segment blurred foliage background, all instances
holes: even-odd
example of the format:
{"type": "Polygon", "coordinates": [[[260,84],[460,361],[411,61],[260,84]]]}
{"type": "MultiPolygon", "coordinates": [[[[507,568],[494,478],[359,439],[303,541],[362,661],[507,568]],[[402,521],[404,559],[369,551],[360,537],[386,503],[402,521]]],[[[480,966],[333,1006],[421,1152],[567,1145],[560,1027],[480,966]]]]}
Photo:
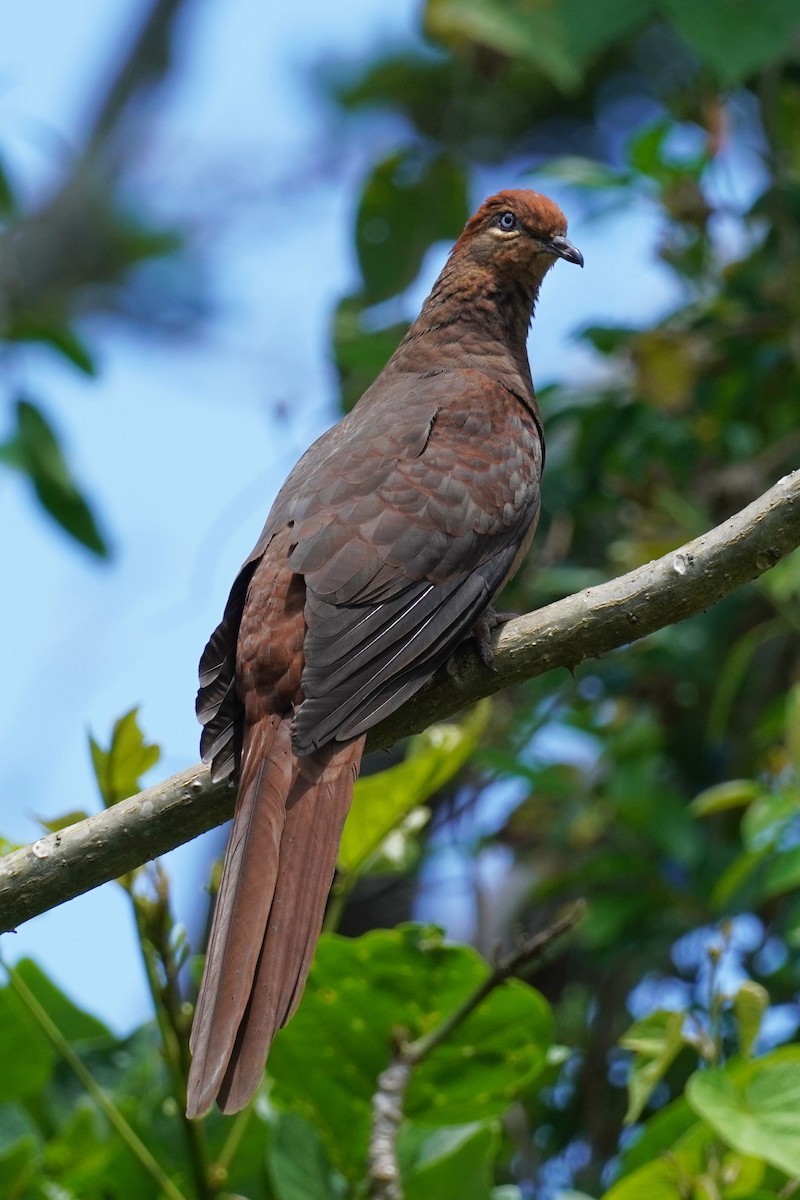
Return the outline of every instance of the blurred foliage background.
{"type": "MultiPolygon", "coordinates": [[[[171,909],[168,875],[154,867],[120,882],[131,900],[157,1020],[122,1040],[70,1003],[32,962],[17,966],[0,996],[0,1191],[7,1197],[210,1197],[226,1193],[291,1200],[365,1196],[370,1100],[399,1026],[415,1037],[437,1027],[488,971],[474,952],[409,919],[436,912],[430,862],[456,862],[469,887],[474,944],[488,957],[553,920],[575,897],[589,902],[583,923],[527,983],[501,987],[414,1077],[399,1147],[406,1197],[462,1200],[789,1197],[800,1188],[800,673],[800,559],[796,554],[707,613],[576,672],[544,676],[414,743],[387,771],[385,759],[360,783],[326,935],[299,1016],[277,1041],[264,1091],[252,1112],[195,1125],[180,1118],[195,967],[171,909]]],[[[523,611],[620,573],[680,545],[752,500],[797,463],[800,440],[800,16],[795,0],[550,0],[429,0],[420,7],[417,45],[328,72],[332,125],[389,113],[392,131],[361,178],[352,233],[361,282],[335,309],[329,337],[344,409],[355,403],[404,332],[415,284],[432,247],[455,238],[488,177],[555,187],[587,226],[616,213],[615,231],[644,199],[659,212],[656,253],[675,278],[677,303],[652,326],[594,325],[579,331],[590,365],[581,384],[556,382],[539,392],[549,440],[543,515],[534,553],[510,589],[506,606],[523,611]],[[736,172],[749,175],[736,203],[736,172]]],[[[179,220],[165,229],[125,187],[130,147],[169,73],[178,0],[158,0],[128,51],[81,153],[45,206],[29,210],[0,171],[0,321],[6,369],[27,342],[47,342],[71,368],[93,372],[97,348],[84,333],[86,314],[114,312],[129,321],[190,319],[164,281],[181,280],[186,247],[179,220]]],[[[37,502],[72,540],[104,556],[108,537],[47,416],[35,399],[9,387],[10,432],[0,448],[0,468],[29,478],[37,502]]],[[[131,714],[118,722],[109,748],[92,747],[104,802],[131,793],[155,757],[131,714]]],[[[609,273],[609,294],[625,284],[609,273]]]]}

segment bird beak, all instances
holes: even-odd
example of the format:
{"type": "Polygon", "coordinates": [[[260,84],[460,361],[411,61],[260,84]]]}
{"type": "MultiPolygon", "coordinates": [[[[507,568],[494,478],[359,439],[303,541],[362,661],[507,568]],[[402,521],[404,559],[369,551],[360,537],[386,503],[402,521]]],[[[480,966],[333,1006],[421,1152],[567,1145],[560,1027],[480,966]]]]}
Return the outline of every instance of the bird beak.
{"type": "Polygon", "coordinates": [[[571,243],[563,236],[558,235],[552,238],[549,244],[549,248],[559,257],[569,262],[584,267],[584,261],[582,253],[571,243]]]}

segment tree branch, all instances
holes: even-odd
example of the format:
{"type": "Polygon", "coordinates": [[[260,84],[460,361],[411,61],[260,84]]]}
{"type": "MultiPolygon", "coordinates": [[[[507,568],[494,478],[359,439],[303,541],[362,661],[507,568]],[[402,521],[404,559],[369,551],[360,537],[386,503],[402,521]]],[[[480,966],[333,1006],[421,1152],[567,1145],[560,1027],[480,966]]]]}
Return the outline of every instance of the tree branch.
{"type": "Polygon", "coordinates": [[[0,336],[6,336],[15,323],[34,313],[34,326],[62,319],[72,305],[72,292],[116,275],[120,264],[120,239],[124,233],[113,205],[113,182],[120,173],[121,152],[120,139],[130,111],[139,100],[167,75],[171,62],[172,30],[187,0],[151,0],[138,29],[108,82],[86,136],[86,144],[69,165],[70,169],[53,196],[42,207],[16,220],[0,237],[0,336]]]}
{"type": "MultiPolygon", "coordinates": [[[[507,623],[493,639],[496,670],[489,672],[468,644],[414,699],[372,732],[367,748],[380,749],[502,688],[559,667],[575,668],[580,662],[620,647],[703,610],[748,581],[755,579],[800,545],[800,469],[780,480],[772,489],[724,523],[680,548],[627,574],[507,623]]],[[[105,811],[0,859],[0,931],[11,929],[26,920],[122,874],[223,822],[232,815],[235,791],[229,784],[213,785],[205,768],[195,766],[105,811]]]]}
{"type": "Polygon", "coordinates": [[[457,1009],[426,1035],[398,1047],[390,1064],[378,1078],[378,1089],[372,1099],[373,1115],[369,1151],[370,1200],[403,1200],[403,1190],[397,1158],[397,1137],[404,1115],[405,1097],[414,1068],[445,1042],[478,1006],[498,987],[513,975],[517,975],[539,961],[554,942],[574,927],[584,915],[585,903],[581,900],[573,904],[566,914],[545,930],[527,940],[514,952],[498,962],[494,969],[457,1009]]]}

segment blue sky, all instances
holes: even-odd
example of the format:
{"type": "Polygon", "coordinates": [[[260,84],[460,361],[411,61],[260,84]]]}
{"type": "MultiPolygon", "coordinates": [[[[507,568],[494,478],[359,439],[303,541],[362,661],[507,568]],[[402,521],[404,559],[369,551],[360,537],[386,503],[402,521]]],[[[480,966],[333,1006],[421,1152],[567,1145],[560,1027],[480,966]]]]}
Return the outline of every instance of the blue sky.
{"type": "MultiPolygon", "coordinates": [[[[410,40],[417,5],[406,0],[347,0],[346,10],[315,0],[280,7],[251,0],[203,1],[188,9],[181,30],[182,54],[154,140],[137,169],[142,186],[161,214],[189,224],[201,249],[215,307],[197,338],[143,338],[109,321],[91,321],[83,331],[98,353],[100,378],[90,381],[47,353],[30,351],[0,382],[26,388],[62,432],[74,469],[95,502],[116,550],[111,565],[96,564],[61,537],[40,514],[20,480],[0,475],[0,525],[6,569],[0,600],[6,647],[1,723],[0,833],[22,842],[39,835],[35,817],[97,806],[86,743],[88,729],[104,741],[115,718],[137,704],[145,732],[165,750],[153,778],[164,777],[198,760],[194,706],[198,655],[221,613],[231,581],[257,535],[276,490],[302,450],[337,414],[328,339],[331,308],[356,280],[351,233],[358,183],[376,147],[396,145],[397,125],[380,120],[352,135],[343,125],[334,143],[311,81],[314,64],[410,40]]],[[[31,198],[42,194],[76,141],[115,50],[141,7],[132,0],[33,1],[6,10],[0,22],[0,148],[15,180],[31,198]]],[[[654,259],[655,217],[644,207],[589,224],[573,219],[569,234],[585,253],[586,270],[556,269],[546,282],[530,348],[538,382],[577,377],[593,368],[572,338],[573,330],[598,319],[642,321],[668,306],[670,281],[654,259]]],[[[6,955],[33,955],[74,998],[123,1031],[147,1015],[149,1007],[124,896],[110,885],[29,923],[3,940],[6,955]]],[[[179,918],[190,921],[199,914],[210,845],[203,839],[169,856],[179,918]]],[[[441,265],[445,247],[431,255],[408,303],[418,305],[441,265]]],[[[478,202],[489,189],[528,182],[502,175],[483,179],[478,202]]],[[[571,197],[548,187],[570,212],[571,197]]]]}

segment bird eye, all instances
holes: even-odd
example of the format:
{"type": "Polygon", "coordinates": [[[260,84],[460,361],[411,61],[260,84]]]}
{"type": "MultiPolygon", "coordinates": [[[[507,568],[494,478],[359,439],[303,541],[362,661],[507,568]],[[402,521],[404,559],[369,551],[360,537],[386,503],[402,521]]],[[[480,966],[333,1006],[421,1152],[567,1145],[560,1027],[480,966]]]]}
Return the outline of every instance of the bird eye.
{"type": "Polygon", "coordinates": [[[512,231],[518,227],[518,222],[514,213],[510,211],[506,211],[501,213],[497,221],[498,227],[505,231],[512,231]]]}

